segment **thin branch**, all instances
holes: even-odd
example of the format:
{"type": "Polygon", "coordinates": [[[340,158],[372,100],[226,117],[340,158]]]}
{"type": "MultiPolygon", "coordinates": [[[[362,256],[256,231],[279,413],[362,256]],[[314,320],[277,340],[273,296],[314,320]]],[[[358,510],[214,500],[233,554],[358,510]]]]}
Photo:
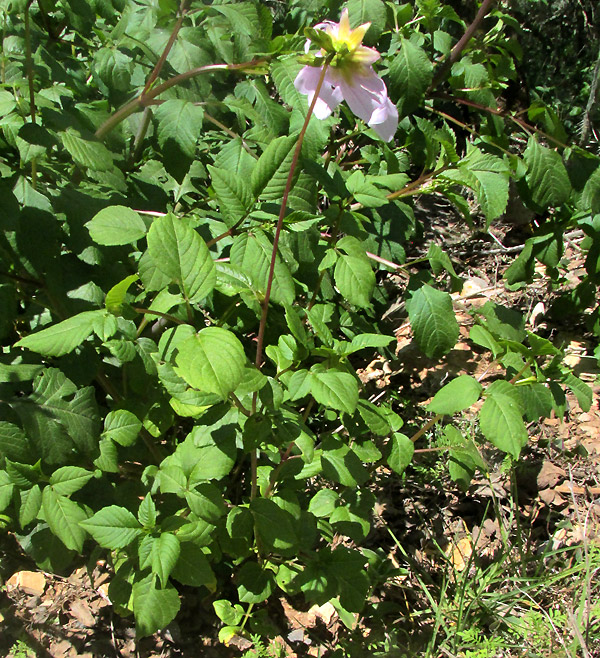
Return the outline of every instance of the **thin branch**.
{"type": "Polygon", "coordinates": [[[181,0],[179,11],[179,17],[175,25],[163,52],[150,75],[142,92],[141,96],[144,97],[150,89],[152,85],[159,75],[175,42],[176,38],[186,16],[188,9],[189,0],[181,0]]]}
{"type": "Polygon", "coordinates": [[[471,39],[485,17],[490,10],[494,0],[483,0],[482,4],[475,18],[462,37],[453,48],[450,54],[438,67],[438,69],[428,89],[428,93],[432,91],[435,87],[443,81],[449,72],[452,66],[459,58],[467,44],[471,39]]]}
{"type": "Polygon", "coordinates": [[[145,94],[141,94],[136,97],[124,105],[100,126],[95,134],[96,138],[101,139],[121,122],[139,109],[151,103],[152,100],[168,89],[201,74],[213,71],[234,71],[254,68],[267,61],[267,57],[237,64],[214,64],[198,67],[177,75],[170,79],[151,89],[145,94]]]}
{"type": "Polygon", "coordinates": [[[293,177],[299,158],[304,137],[305,134],[328,69],[331,57],[330,55],[324,62],[321,73],[313,98],[306,115],[305,120],[297,141],[283,195],[277,224],[274,239],[270,266],[265,295],[262,305],[262,311],[257,340],[257,350],[255,364],[260,368],[262,364],[264,336],[271,292],[278,249],[278,244],[287,206],[288,197],[291,190],[293,177]]]}

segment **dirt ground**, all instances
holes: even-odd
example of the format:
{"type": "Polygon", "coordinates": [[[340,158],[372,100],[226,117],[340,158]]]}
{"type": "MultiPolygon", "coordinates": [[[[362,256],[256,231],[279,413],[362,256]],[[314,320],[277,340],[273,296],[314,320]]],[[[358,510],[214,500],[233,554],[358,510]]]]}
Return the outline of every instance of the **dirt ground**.
{"type": "MultiPolygon", "coordinates": [[[[497,367],[468,340],[472,309],[490,300],[518,309],[526,315],[528,328],[566,348],[568,365],[595,391],[591,410],[583,412],[573,396],[568,396],[569,407],[565,419],[551,418],[529,424],[531,439],[514,477],[503,469],[500,457],[490,452],[490,477],[477,477],[465,493],[441,469],[434,469],[435,451],[424,437],[418,443],[414,462],[404,480],[382,471],[375,490],[378,499],[367,547],[384,549],[394,567],[406,566],[407,560],[390,537],[390,529],[413,560],[413,568],[434,578],[441,568],[439,548],[445,553],[458,573],[468,568],[474,551],[480,560],[492,562],[501,544],[502,520],[516,513],[511,503],[517,491],[519,519],[532,552],[600,540],[600,422],[598,364],[592,355],[595,345],[578,318],[569,318],[558,324],[546,316],[554,295],[543,267],[537,268],[534,283],[515,291],[508,291],[501,277],[528,235],[526,228],[499,223],[490,233],[474,232],[442,205],[438,210],[445,220],[426,232],[426,240],[411,257],[426,251],[429,240],[444,246],[466,280],[462,293],[454,295],[460,328],[460,341],[441,363],[428,361],[411,341],[410,329],[401,303],[391,307],[387,320],[393,325],[398,341],[395,359],[376,359],[359,372],[374,400],[392,388],[411,402],[405,427],[417,429],[426,417],[421,407],[447,379],[468,372],[484,384],[497,377],[497,367]],[[429,468],[437,477],[427,481],[422,471],[429,468]]],[[[19,550],[15,539],[6,534],[0,552],[3,573],[10,576],[0,594],[0,655],[19,656],[34,655],[17,652],[17,639],[34,650],[36,655],[57,658],[110,656],[118,657],[237,656],[251,645],[240,639],[227,648],[218,644],[209,622],[213,615],[211,600],[199,598],[194,590],[184,588],[181,614],[165,631],[136,643],[132,617],[124,618],[115,613],[106,593],[111,574],[104,561],[80,565],[70,574],[59,576],[39,571],[19,550]]],[[[322,655],[334,646],[343,629],[335,610],[329,605],[307,609],[281,598],[268,609],[279,628],[285,656],[322,655]]],[[[373,595],[377,604],[395,603],[395,610],[407,609],[396,623],[407,624],[419,601],[410,597],[411,570],[403,576],[394,576],[373,595]]],[[[583,273],[584,256],[579,247],[582,236],[575,231],[568,237],[564,261],[568,284],[574,286],[583,273]]],[[[357,629],[366,636],[373,631],[378,620],[356,618],[357,629]]],[[[391,273],[385,284],[403,288],[404,277],[391,273]]]]}

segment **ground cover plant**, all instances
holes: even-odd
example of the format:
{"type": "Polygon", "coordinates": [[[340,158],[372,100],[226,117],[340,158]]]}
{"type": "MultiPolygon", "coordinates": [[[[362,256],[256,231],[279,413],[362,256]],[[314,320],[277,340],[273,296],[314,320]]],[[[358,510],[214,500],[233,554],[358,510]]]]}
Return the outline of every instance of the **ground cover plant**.
{"type": "MultiPolygon", "coordinates": [[[[505,3],[484,0],[471,15],[438,0],[401,4],[379,0],[262,2],[139,2],[132,0],[1,2],[0,135],[0,335],[0,508],[4,530],[41,569],[57,573],[105,559],[112,575],[106,594],[115,612],[133,616],[138,639],[169,627],[190,591],[205,603],[223,645],[253,638],[256,654],[275,631],[267,609],[274,599],[305,606],[330,604],[350,634],[379,586],[400,574],[383,552],[365,544],[377,522],[376,505],[385,480],[402,481],[420,440],[434,441],[452,481],[464,491],[498,459],[515,478],[537,421],[566,415],[569,395],[587,413],[593,393],[565,357],[565,347],[509,305],[491,300],[468,311],[470,331],[461,338],[459,318],[466,268],[436,243],[416,258],[409,253],[436,221],[422,210],[428,199],[445,199],[465,227],[486,232],[495,221],[519,212],[531,232],[503,275],[508,290],[524,292],[543,267],[553,302],[547,317],[576,317],[596,346],[600,325],[597,291],[600,269],[600,165],[595,138],[596,99],[588,93],[586,140],[568,134],[546,94],[507,108],[508,91],[521,84],[519,25],[505,3]],[[419,412],[391,389],[375,393],[366,372],[374,358],[394,361],[399,341],[387,317],[393,301],[411,332],[409,343],[432,363],[442,363],[463,337],[494,372],[492,380],[465,372],[441,379],[419,412]],[[567,279],[564,255],[575,231],[583,262],[577,282],[567,279]]],[[[460,584],[447,582],[429,602],[438,627],[452,609],[447,651],[488,651],[470,623],[494,608],[506,620],[507,605],[470,586],[467,569],[460,584]]],[[[564,609],[553,619],[534,608],[504,621],[517,646],[537,629],[564,625],[564,609]]],[[[585,560],[563,577],[598,570],[598,550],[585,543],[585,560]]],[[[599,615],[586,609],[591,585],[580,596],[579,628],[599,615]]],[[[545,582],[537,572],[521,587],[533,600],[545,582]]],[[[398,650],[400,639],[388,637],[376,646],[382,652],[398,650]]],[[[480,579],[493,584],[503,577],[479,564],[480,579]]],[[[592,641],[580,632],[570,650],[573,656],[592,641]]]]}

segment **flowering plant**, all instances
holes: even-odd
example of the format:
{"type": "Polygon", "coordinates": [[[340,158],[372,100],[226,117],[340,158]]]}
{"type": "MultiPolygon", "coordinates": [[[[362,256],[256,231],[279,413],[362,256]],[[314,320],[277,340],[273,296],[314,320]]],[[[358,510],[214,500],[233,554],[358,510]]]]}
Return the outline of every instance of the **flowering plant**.
{"type": "Polygon", "coordinates": [[[342,100],[346,101],[353,113],[366,122],[385,141],[390,141],[395,134],[398,124],[398,110],[388,97],[385,83],[376,73],[371,65],[381,57],[376,49],[363,46],[362,41],[371,23],[366,23],[351,30],[347,8],[344,9],[339,22],[325,21],[306,31],[309,38],[306,43],[305,49],[308,54],[312,41],[320,45],[320,50],[298,74],[294,83],[297,90],[301,93],[307,95],[310,104],[315,95],[324,66],[328,66],[313,110],[318,119],[326,119],[342,100]]]}

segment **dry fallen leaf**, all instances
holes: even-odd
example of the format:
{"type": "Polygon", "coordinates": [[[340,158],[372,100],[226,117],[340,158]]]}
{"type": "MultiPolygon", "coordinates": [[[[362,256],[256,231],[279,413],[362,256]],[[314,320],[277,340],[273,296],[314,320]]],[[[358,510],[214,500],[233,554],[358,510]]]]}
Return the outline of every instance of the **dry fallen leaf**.
{"type": "Polygon", "coordinates": [[[12,575],[6,583],[9,590],[17,588],[30,595],[41,596],[44,592],[46,585],[46,580],[44,574],[40,572],[26,571],[20,571],[12,575]]]}
{"type": "Polygon", "coordinates": [[[88,604],[84,601],[74,601],[70,606],[70,612],[82,625],[89,628],[95,626],[95,619],[88,604]]]}
{"type": "Polygon", "coordinates": [[[561,468],[557,466],[548,460],[544,460],[542,467],[537,477],[537,484],[539,489],[542,489],[555,486],[558,482],[566,477],[566,472],[561,468]]]}
{"type": "Polygon", "coordinates": [[[450,561],[456,571],[461,572],[465,570],[473,551],[471,540],[471,538],[467,536],[460,539],[455,543],[450,545],[450,547],[447,552],[450,558],[450,561]]]}

